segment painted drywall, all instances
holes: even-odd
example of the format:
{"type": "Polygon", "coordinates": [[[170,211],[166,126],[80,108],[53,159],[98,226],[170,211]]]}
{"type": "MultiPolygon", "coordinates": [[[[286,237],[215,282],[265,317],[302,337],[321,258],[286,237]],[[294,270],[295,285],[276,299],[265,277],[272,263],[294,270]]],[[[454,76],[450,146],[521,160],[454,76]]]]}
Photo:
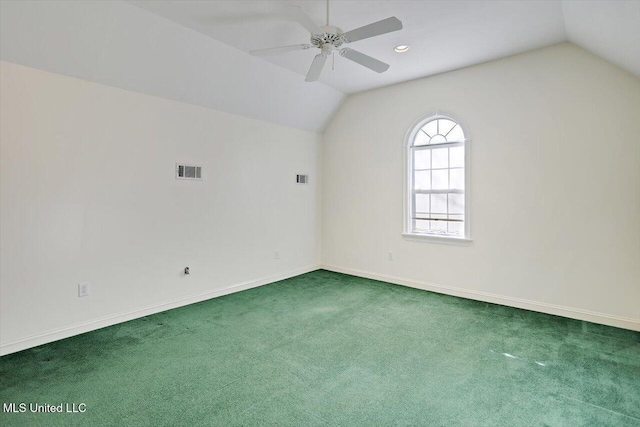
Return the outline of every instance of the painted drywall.
{"type": "Polygon", "coordinates": [[[569,0],[562,0],[562,13],[567,37],[569,41],[633,73],[640,77],[640,2],[636,0],[613,1],[608,0],[575,1],[569,0]]]}
{"type": "Polygon", "coordinates": [[[225,292],[234,285],[241,288],[315,268],[318,263],[318,155],[320,135],[182,103],[119,89],[0,61],[0,184],[0,350],[5,353],[140,315],[225,292]],[[191,162],[203,165],[203,181],[195,182],[175,180],[175,162],[191,162]],[[92,295],[79,298],[77,284],[89,281],[92,295]],[[310,185],[295,185],[297,173],[309,173],[310,185]],[[188,278],[181,273],[187,265],[192,271],[188,278]]]}
{"type": "Polygon", "coordinates": [[[323,151],[322,263],[329,268],[408,284],[421,282],[441,291],[504,303],[529,302],[526,307],[554,313],[553,307],[565,309],[562,313],[640,330],[640,91],[640,79],[569,43],[563,44],[445,74],[409,82],[349,97],[324,134],[323,151]],[[401,236],[403,224],[403,140],[411,124],[420,116],[438,109],[454,113],[463,119],[471,132],[471,230],[473,241],[470,246],[454,246],[407,240],[401,236]],[[393,261],[388,261],[388,251],[393,253],[393,261]]]}
{"type": "Polygon", "coordinates": [[[28,0],[4,1],[0,1],[0,60],[6,61],[138,92],[150,94],[300,129],[317,132],[322,131],[344,98],[344,94],[321,83],[307,84],[303,77],[162,17],[123,1],[28,0]]]}
{"type": "MultiPolygon", "coordinates": [[[[335,55],[335,65],[327,66],[321,74],[320,81],[344,93],[351,94],[463,67],[555,44],[567,40],[560,0],[532,1],[460,0],[452,1],[403,1],[341,0],[330,2],[330,23],[347,31],[394,16],[403,23],[402,30],[354,42],[350,47],[390,65],[386,73],[378,74],[340,56],[335,55]],[[411,54],[397,55],[393,47],[410,43],[411,54]]],[[[129,2],[172,20],[246,52],[266,47],[293,45],[308,42],[310,34],[299,24],[283,17],[283,6],[287,4],[299,4],[313,21],[321,25],[326,21],[326,0],[307,0],[295,2],[288,0],[246,0],[188,1],[129,0],[129,2]]],[[[261,59],[295,72],[299,76],[305,76],[318,50],[310,49],[305,51],[262,56],[261,59]]]]}

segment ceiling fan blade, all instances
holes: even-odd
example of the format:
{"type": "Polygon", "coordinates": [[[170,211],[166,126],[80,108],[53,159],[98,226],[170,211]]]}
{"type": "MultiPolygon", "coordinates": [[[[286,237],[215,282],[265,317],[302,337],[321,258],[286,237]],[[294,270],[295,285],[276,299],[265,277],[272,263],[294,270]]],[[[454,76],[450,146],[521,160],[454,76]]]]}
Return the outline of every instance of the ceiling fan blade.
{"type": "Polygon", "coordinates": [[[300,44],[294,45],[285,46],[270,48],[253,50],[248,53],[253,56],[259,56],[268,54],[272,54],[286,52],[302,50],[308,49],[314,46],[307,44],[300,44]]]}
{"type": "Polygon", "coordinates": [[[347,42],[352,42],[372,37],[391,32],[399,30],[403,28],[402,22],[395,17],[391,17],[350,31],[343,34],[347,42]]]}
{"type": "Polygon", "coordinates": [[[316,55],[306,76],[305,81],[309,82],[313,82],[318,80],[320,76],[322,70],[327,59],[327,56],[321,53],[321,54],[316,55]]]}
{"type": "Polygon", "coordinates": [[[378,73],[385,72],[390,66],[387,64],[353,49],[345,48],[340,51],[341,56],[346,58],[370,69],[378,73]]]}
{"type": "Polygon", "coordinates": [[[312,34],[323,34],[323,30],[307,15],[301,7],[297,6],[289,5],[291,6],[285,6],[285,14],[288,18],[297,22],[305,28],[312,34]]]}

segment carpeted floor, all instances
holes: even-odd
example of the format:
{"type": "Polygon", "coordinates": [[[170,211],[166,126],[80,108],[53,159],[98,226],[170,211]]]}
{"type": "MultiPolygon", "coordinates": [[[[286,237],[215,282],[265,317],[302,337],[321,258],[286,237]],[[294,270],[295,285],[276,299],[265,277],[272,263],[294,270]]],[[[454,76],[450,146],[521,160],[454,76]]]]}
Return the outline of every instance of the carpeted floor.
{"type": "Polygon", "coordinates": [[[1,426],[247,426],[256,425],[291,426],[573,426],[640,426],[640,333],[452,297],[319,270],[277,283],[139,319],[0,358],[0,402],[5,403],[86,403],[85,413],[0,413],[1,426]]]}

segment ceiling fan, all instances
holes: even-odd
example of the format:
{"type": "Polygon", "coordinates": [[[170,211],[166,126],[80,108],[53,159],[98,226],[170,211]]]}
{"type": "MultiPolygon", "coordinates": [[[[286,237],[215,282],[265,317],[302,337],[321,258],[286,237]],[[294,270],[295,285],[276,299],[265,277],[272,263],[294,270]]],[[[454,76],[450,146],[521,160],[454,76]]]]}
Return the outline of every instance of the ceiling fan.
{"type": "Polygon", "coordinates": [[[299,6],[285,6],[285,13],[288,18],[297,22],[311,33],[310,44],[299,44],[249,51],[251,55],[258,56],[268,54],[317,48],[322,52],[316,55],[306,76],[305,81],[310,82],[318,80],[328,57],[337,51],[342,56],[378,73],[386,72],[390,65],[355,50],[341,45],[399,30],[403,28],[400,20],[395,17],[391,17],[344,33],[339,27],[329,25],[329,0],[327,0],[326,17],[326,26],[319,27],[299,6]]]}

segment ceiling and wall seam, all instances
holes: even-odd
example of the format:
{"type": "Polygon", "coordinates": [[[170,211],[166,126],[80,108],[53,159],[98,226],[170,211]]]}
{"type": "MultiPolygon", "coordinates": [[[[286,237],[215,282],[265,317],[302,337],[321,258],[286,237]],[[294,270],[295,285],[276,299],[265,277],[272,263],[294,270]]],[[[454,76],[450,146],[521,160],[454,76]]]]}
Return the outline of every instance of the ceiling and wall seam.
{"type": "Polygon", "coordinates": [[[635,0],[613,1],[599,1],[577,2],[561,0],[563,18],[568,40],[574,44],[640,78],[640,1],[635,0]]]}
{"type": "MultiPolygon", "coordinates": [[[[172,3],[133,1],[80,2],[57,0],[39,2],[26,0],[20,2],[4,1],[0,3],[0,59],[10,62],[137,92],[148,94],[317,133],[323,133],[350,94],[373,89],[343,91],[322,83],[305,84],[303,76],[275,60],[270,61],[249,56],[246,50],[169,17],[154,9],[155,5],[172,3]]],[[[362,68],[352,72],[344,61],[336,62],[337,70],[331,74],[328,69],[322,76],[349,81],[367,80],[377,88],[438,75],[568,41],[640,77],[640,36],[621,41],[622,47],[612,53],[588,45],[589,38],[582,34],[592,18],[607,29],[620,19],[619,29],[603,34],[604,42],[611,44],[614,40],[640,27],[640,2],[591,2],[579,10],[582,15],[576,16],[575,4],[563,0],[554,2],[526,2],[522,10],[512,4],[505,5],[506,16],[521,17],[525,11],[536,10],[539,16],[505,27],[501,31],[513,31],[515,38],[527,36],[520,46],[530,48],[519,51],[512,45],[505,45],[501,56],[470,57],[448,68],[428,70],[433,56],[426,56],[420,63],[422,68],[398,81],[391,73],[407,68],[402,61],[406,56],[395,54],[390,71],[379,75],[362,68]],[[530,25],[538,21],[549,28],[520,31],[522,25],[530,25]],[[536,34],[541,38],[537,42],[530,37],[536,34]],[[619,55],[628,55],[627,61],[619,55]]],[[[452,7],[455,13],[439,16],[440,21],[468,17],[468,12],[478,9],[487,16],[502,10],[493,2],[464,2],[437,9],[444,14],[452,7]]],[[[358,2],[343,1],[339,5],[334,20],[349,29],[376,16],[375,11],[361,10],[366,16],[352,16],[349,12],[358,2]]],[[[386,2],[382,14],[395,14],[406,20],[406,7],[416,7],[416,2],[386,2]]],[[[257,25],[266,39],[250,42],[254,48],[266,47],[272,32],[260,19],[240,28],[257,25]]],[[[380,37],[375,41],[389,51],[387,44],[393,44],[395,35],[412,36],[410,20],[402,31],[380,37]]],[[[304,35],[304,30],[291,23],[278,23],[275,37],[281,29],[304,35]]],[[[479,33],[474,38],[487,45],[498,33],[479,33]]],[[[277,6],[286,2],[270,1],[266,2],[242,2],[249,12],[253,4],[277,6]]],[[[305,2],[304,7],[312,11],[319,8],[321,1],[305,2]]],[[[239,10],[238,2],[222,2],[213,5],[227,4],[230,11],[239,10]]],[[[459,50],[455,40],[450,40],[449,53],[459,50]]],[[[181,8],[193,7],[197,3],[178,2],[181,8]]],[[[356,47],[369,54],[370,45],[365,44],[356,47]]],[[[475,24],[485,15],[480,15],[464,25],[475,24]]],[[[410,52],[416,52],[418,46],[414,43],[410,52]]],[[[592,31],[602,32],[602,27],[592,31]]],[[[301,61],[308,67],[303,56],[301,61]]]]}
{"type": "Polygon", "coordinates": [[[223,43],[131,4],[119,1],[91,2],[58,1],[38,2],[30,1],[4,2],[0,2],[0,60],[136,92],[148,94],[321,134],[329,118],[342,102],[345,94],[324,85],[309,85],[289,71],[261,61],[223,43]]]}

